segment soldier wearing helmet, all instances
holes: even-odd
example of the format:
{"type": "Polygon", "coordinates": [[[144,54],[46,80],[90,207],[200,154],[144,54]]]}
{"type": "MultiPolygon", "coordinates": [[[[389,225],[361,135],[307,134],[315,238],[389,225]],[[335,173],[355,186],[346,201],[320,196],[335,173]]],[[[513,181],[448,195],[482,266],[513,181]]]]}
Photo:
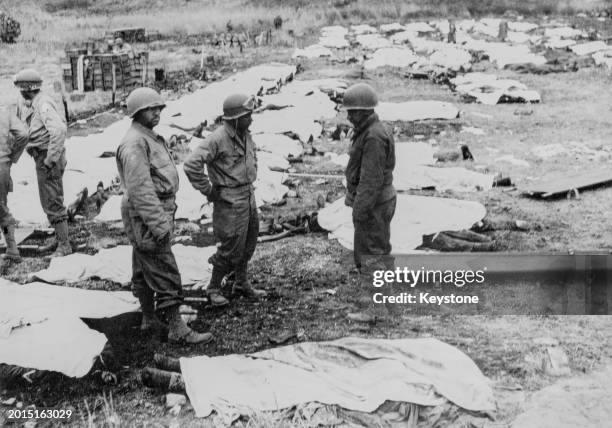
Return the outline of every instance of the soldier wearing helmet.
{"type": "Polygon", "coordinates": [[[391,253],[390,234],[390,224],[395,211],[396,193],[392,183],[395,160],[394,140],[392,134],[380,121],[374,110],[378,103],[377,96],[372,87],[364,83],[359,83],[348,88],[343,97],[343,106],[348,115],[348,119],[354,127],[354,131],[349,160],[346,170],[347,192],[345,204],[353,208],[353,220],[355,232],[354,241],[354,256],[356,267],[361,267],[363,255],[385,255],[391,253]]]}
{"type": "Polygon", "coordinates": [[[186,325],[179,313],[179,307],[183,300],[180,273],[171,246],[176,208],[175,199],[179,184],[178,173],[164,139],[153,130],[160,120],[160,113],[165,104],[160,95],[152,88],[138,88],[131,92],[127,99],[127,113],[133,120],[130,128],[118,147],[116,158],[119,174],[124,192],[121,210],[125,231],[133,247],[132,258],[132,292],[139,299],[143,315],[141,326],[142,331],[166,328],[155,314],[155,307],[166,312],[168,319],[168,339],[172,342],[203,343],[213,340],[212,333],[196,333],[186,325]]]}
{"type": "Polygon", "coordinates": [[[123,53],[133,54],[133,50],[131,46],[127,43],[125,43],[121,37],[117,37],[114,41],[113,48],[113,53],[116,54],[125,54],[123,53]]]}
{"type": "Polygon", "coordinates": [[[218,128],[200,144],[184,163],[184,170],[193,187],[201,192],[214,205],[213,218],[213,227],[215,236],[220,243],[216,253],[208,260],[213,266],[212,278],[207,290],[211,303],[216,306],[224,306],[230,302],[221,294],[221,283],[224,276],[232,271],[236,272],[232,294],[256,298],[264,295],[265,291],[254,289],[248,280],[247,273],[248,262],[255,250],[259,228],[259,223],[253,185],[256,179],[257,169],[257,162],[254,143],[249,132],[249,127],[252,122],[251,114],[255,106],[255,99],[242,94],[235,94],[227,97],[223,104],[223,125],[218,128]],[[207,166],[208,176],[205,170],[207,166]]]}
{"type": "Polygon", "coordinates": [[[8,209],[7,202],[8,193],[12,192],[12,182],[10,174],[11,165],[17,162],[28,142],[28,133],[24,124],[17,118],[15,114],[7,109],[0,107],[0,224],[6,243],[6,250],[5,257],[18,263],[21,259],[14,235],[14,220],[8,209]],[[8,143],[11,135],[13,139],[12,143],[8,143]]]}
{"type": "Polygon", "coordinates": [[[19,89],[23,98],[18,106],[17,113],[20,120],[26,124],[29,134],[29,140],[25,150],[35,159],[40,201],[43,209],[49,221],[55,229],[58,246],[52,257],[61,257],[72,253],[72,248],[68,239],[67,211],[64,205],[63,184],[63,176],[66,165],[66,161],[64,144],[67,131],[67,126],[64,115],[50,97],[41,92],[42,78],[37,71],[30,69],[24,69],[15,76],[14,83],[19,89]]]}

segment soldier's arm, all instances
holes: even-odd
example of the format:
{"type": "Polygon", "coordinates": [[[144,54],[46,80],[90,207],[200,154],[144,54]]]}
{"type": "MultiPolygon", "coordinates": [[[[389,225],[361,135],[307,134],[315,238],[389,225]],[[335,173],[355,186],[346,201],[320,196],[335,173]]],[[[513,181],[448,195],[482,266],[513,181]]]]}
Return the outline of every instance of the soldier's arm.
{"type": "Polygon", "coordinates": [[[184,170],[186,175],[193,187],[204,195],[209,196],[212,190],[212,185],[206,173],[205,167],[207,163],[211,162],[216,158],[217,146],[215,142],[208,137],[206,140],[199,144],[195,150],[191,154],[184,162],[184,170]]]}
{"type": "Polygon", "coordinates": [[[368,138],[364,143],[361,168],[360,171],[360,178],[353,204],[353,218],[362,221],[367,219],[369,214],[374,206],[379,195],[378,193],[384,181],[384,176],[383,171],[385,163],[385,156],[384,149],[377,139],[372,138],[368,138]]]}
{"type": "Polygon", "coordinates": [[[12,146],[10,157],[12,163],[16,163],[19,159],[29,141],[29,134],[27,129],[24,123],[19,120],[14,114],[9,114],[9,130],[10,134],[14,137],[14,142],[12,146]]]}
{"type": "Polygon", "coordinates": [[[155,191],[154,185],[150,173],[150,164],[145,141],[138,141],[138,142],[122,149],[118,154],[118,159],[122,166],[124,181],[124,186],[129,198],[130,204],[137,213],[142,219],[157,240],[161,240],[167,236],[172,230],[172,223],[171,219],[165,211],[155,191]]]}
{"type": "Polygon", "coordinates": [[[49,141],[45,163],[48,166],[58,162],[61,156],[66,136],[67,130],[66,124],[58,112],[52,104],[48,102],[42,102],[40,108],[40,115],[45,127],[49,133],[49,141]]]}

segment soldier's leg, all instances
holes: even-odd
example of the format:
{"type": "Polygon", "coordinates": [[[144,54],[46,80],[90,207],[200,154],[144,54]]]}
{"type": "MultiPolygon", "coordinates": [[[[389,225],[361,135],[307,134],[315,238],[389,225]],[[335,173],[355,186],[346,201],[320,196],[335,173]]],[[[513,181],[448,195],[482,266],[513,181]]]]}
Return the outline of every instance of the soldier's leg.
{"type": "Polygon", "coordinates": [[[233,290],[234,293],[241,294],[250,297],[260,297],[266,294],[263,290],[254,289],[251,285],[248,279],[248,263],[254,253],[257,243],[257,239],[259,231],[259,220],[254,195],[252,194],[249,199],[249,206],[248,217],[246,220],[246,227],[240,231],[240,242],[244,242],[244,250],[240,260],[237,263],[235,267],[236,279],[233,290]]]}
{"type": "Polygon", "coordinates": [[[147,289],[151,290],[154,294],[154,298],[158,309],[181,304],[183,300],[183,292],[181,284],[181,278],[175,258],[168,242],[165,246],[159,247],[157,251],[144,251],[134,248],[134,252],[138,260],[138,264],[147,289]]]}
{"type": "MultiPolygon", "coordinates": [[[[373,282],[374,275],[376,271],[394,270],[394,260],[388,255],[391,251],[390,238],[390,222],[394,214],[396,202],[395,198],[373,207],[369,220],[365,222],[355,222],[355,230],[356,248],[359,248],[361,262],[359,307],[366,313],[364,319],[370,321],[387,319],[389,314],[394,309],[386,305],[374,303],[372,299],[374,293],[373,282]]],[[[395,288],[392,283],[376,289],[386,295],[393,294],[395,288]]]]}
{"type": "Polygon", "coordinates": [[[213,227],[215,238],[219,242],[216,253],[208,259],[213,266],[211,280],[206,291],[213,306],[224,306],[230,303],[221,293],[221,284],[224,277],[232,270],[233,266],[231,256],[235,245],[235,238],[237,227],[237,216],[232,204],[222,201],[216,201],[214,204],[213,221],[213,227]]]}
{"type": "Polygon", "coordinates": [[[5,239],[7,249],[5,255],[6,258],[14,261],[19,262],[21,259],[14,235],[14,220],[8,208],[8,195],[12,190],[12,183],[10,175],[10,162],[0,164],[0,226],[5,239]]]}
{"type": "Polygon", "coordinates": [[[43,164],[46,157],[46,151],[36,151],[34,157],[36,164],[36,168],[40,202],[43,209],[49,221],[55,229],[58,243],[58,247],[51,257],[64,256],[72,253],[72,249],[68,239],[67,210],[64,205],[63,176],[66,164],[64,155],[50,170],[43,164]]]}
{"type": "Polygon", "coordinates": [[[135,248],[133,248],[132,255],[132,272],[131,287],[133,295],[139,299],[143,316],[141,326],[141,330],[144,331],[154,328],[159,327],[159,321],[155,315],[154,291],[150,288],[148,286],[145,280],[141,260],[141,253],[135,248]]]}
{"type": "Polygon", "coordinates": [[[67,220],[67,210],[64,205],[63,176],[66,164],[64,156],[50,170],[43,164],[46,157],[46,151],[36,151],[34,159],[35,159],[40,201],[41,205],[51,224],[55,224],[67,220]]]}
{"type": "Polygon", "coordinates": [[[210,332],[199,333],[189,328],[180,315],[179,308],[183,300],[183,295],[181,279],[177,264],[169,243],[158,247],[157,251],[142,251],[134,249],[138,254],[139,262],[146,285],[155,293],[156,307],[165,311],[168,317],[168,340],[172,342],[183,342],[191,344],[200,343],[206,343],[214,339],[210,332]]]}

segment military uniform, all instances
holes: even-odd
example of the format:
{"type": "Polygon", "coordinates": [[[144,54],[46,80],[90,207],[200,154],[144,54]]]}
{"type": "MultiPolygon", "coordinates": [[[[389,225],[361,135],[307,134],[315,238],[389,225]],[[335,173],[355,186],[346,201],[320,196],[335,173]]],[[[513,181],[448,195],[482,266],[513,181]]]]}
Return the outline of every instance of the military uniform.
{"type": "Polygon", "coordinates": [[[349,151],[349,160],[346,170],[347,191],[346,204],[353,207],[354,239],[354,255],[356,266],[361,266],[362,255],[385,255],[391,253],[390,234],[390,224],[395,211],[396,201],[396,192],[393,186],[393,171],[395,164],[395,150],[393,136],[380,121],[376,113],[372,113],[366,120],[355,129],[352,145],[349,151]]]}
{"type": "Polygon", "coordinates": [[[5,109],[0,108],[0,226],[5,227],[13,224],[14,220],[9,211],[7,204],[7,200],[8,194],[13,190],[10,172],[11,164],[16,163],[21,155],[28,141],[28,135],[27,130],[24,125],[16,116],[5,109]]]}
{"type": "Polygon", "coordinates": [[[40,202],[49,222],[53,225],[68,220],[67,211],[64,205],[63,176],[66,165],[66,161],[64,143],[67,131],[67,126],[63,116],[54,102],[50,97],[42,93],[38,93],[30,103],[23,101],[19,104],[17,114],[20,120],[26,124],[29,132],[29,142],[25,150],[35,159],[40,202]]]}
{"type": "Polygon", "coordinates": [[[143,312],[154,313],[154,298],[158,308],[162,308],[180,304],[183,299],[180,274],[171,247],[171,241],[174,224],[174,215],[176,211],[175,196],[178,190],[179,179],[177,170],[163,138],[134,120],[117,151],[117,164],[124,192],[121,210],[125,231],[133,247],[132,290],[134,295],[140,299],[143,312]]]}
{"type": "Polygon", "coordinates": [[[199,145],[184,163],[184,170],[192,185],[214,203],[213,218],[213,227],[215,236],[220,243],[216,253],[210,258],[210,263],[226,273],[233,269],[246,271],[246,266],[253,254],[256,246],[259,229],[259,223],[253,185],[257,172],[257,162],[254,143],[249,132],[246,132],[243,141],[230,124],[226,122],[199,145]],[[208,177],[205,171],[205,164],[208,170],[208,177]]]}

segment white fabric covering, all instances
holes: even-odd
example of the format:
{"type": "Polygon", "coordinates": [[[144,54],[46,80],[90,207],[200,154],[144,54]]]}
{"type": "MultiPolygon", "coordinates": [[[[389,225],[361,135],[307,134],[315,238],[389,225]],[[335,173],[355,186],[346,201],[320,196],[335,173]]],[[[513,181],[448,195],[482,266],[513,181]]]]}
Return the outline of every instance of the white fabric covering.
{"type": "MultiPolygon", "coordinates": [[[[414,253],[416,248],[422,244],[422,236],[448,230],[462,230],[470,227],[485,216],[486,210],[484,206],[477,202],[457,200],[453,199],[399,194],[397,198],[397,204],[395,214],[391,224],[391,242],[394,253],[414,253]]],[[[344,205],[344,197],[319,211],[318,220],[320,226],[331,232],[328,238],[337,239],[344,248],[352,250],[354,233],[352,218],[352,209],[344,205]]]]}
{"type": "Polygon", "coordinates": [[[339,406],[351,410],[366,412],[373,412],[386,400],[401,401],[431,406],[439,405],[448,400],[464,408],[475,411],[489,411],[495,408],[493,394],[488,380],[470,358],[454,347],[435,339],[400,339],[392,340],[348,337],[328,342],[309,342],[267,350],[250,355],[230,355],[210,358],[206,356],[179,359],[188,395],[198,417],[208,417],[214,409],[226,424],[230,424],[241,415],[249,415],[253,412],[276,411],[304,403],[315,402],[339,406]]]}

